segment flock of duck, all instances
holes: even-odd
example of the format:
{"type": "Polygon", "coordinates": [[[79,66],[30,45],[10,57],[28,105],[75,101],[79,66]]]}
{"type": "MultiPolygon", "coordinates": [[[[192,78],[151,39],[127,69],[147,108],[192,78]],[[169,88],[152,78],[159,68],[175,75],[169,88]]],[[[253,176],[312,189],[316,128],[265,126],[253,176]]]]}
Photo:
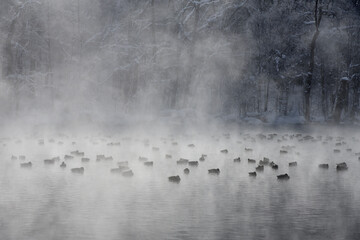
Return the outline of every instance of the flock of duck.
{"type": "MultiPolygon", "coordinates": [[[[326,136],[328,137],[297,134],[287,134],[279,135],[275,133],[265,134],[242,134],[243,140],[253,142],[264,140],[272,141],[277,140],[278,143],[285,142],[288,140],[295,140],[301,142],[320,142],[323,144],[327,144],[335,141],[335,149],[332,150],[335,154],[341,152],[340,146],[346,146],[346,143],[343,137],[336,137],[326,136]]],[[[62,157],[59,156],[43,160],[43,165],[54,165],[58,164],[59,168],[67,169],[67,163],[79,158],[82,163],[86,163],[91,161],[89,157],[85,157],[85,152],[75,150],[66,154],[62,157]]],[[[250,177],[255,177],[267,168],[277,171],[280,166],[273,161],[270,161],[270,157],[264,157],[258,161],[252,158],[247,158],[247,163],[250,165],[255,165],[254,170],[248,173],[250,177]]],[[[206,154],[202,154],[197,160],[190,160],[185,158],[181,158],[176,161],[176,164],[180,166],[184,166],[183,173],[186,175],[191,173],[189,167],[197,167],[208,158],[206,154]]],[[[135,174],[132,169],[130,169],[128,161],[120,161],[116,163],[116,167],[109,169],[110,173],[115,174],[119,174],[125,177],[131,177],[135,174]]],[[[20,165],[21,168],[31,168],[33,165],[32,161],[26,162],[26,156],[22,155],[16,156],[12,155],[10,159],[14,161],[17,160],[23,161],[20,165]]],[[[297,155],[301,154],[298,152],[294,152],[295,146],[283,145],[279,151],[279,155],[285,155],[291,152],[297,155]]],[[[105,154],[96,155],[96,162],[105,162],[114,160],[113,156],[106,156],[105,154]]],[[[142,162],[144,165],[150,167],[154,165],[154,161],[150,161],[148,157],[139,156],[138,161],[142,162]]],[[[335,169],[338,171],[343,171],[348,169],[346,162],[337,163],[335,169]]],[[[83,167],[71,168],[70,171],[75,174],[84,174],[85,170],[84,166],[83,167]]],[[[219,168],[206,169],[209,175],[219,175],[221,171],[219,168]]],[[[168,181],[178,183],[181,181],[180,175],[168,176],[168,181]]],[[[288,173],[276,175],[278,180],[289,180],[290,177],[288,173]]],[[[322,163],[317,166],[322,169],[329,169],[329,163],[322,163]]],[[[120,142],[111,142],[106,144],[109,146],[121,146],[120,142]]],[[[287,163],[289,167],[295,167],[299,164],[295,161],[287,163]]],[[[232,160],[234,164],[239,163],[243,160],[239,157],[237,157],[232,160]]],[[[242,150],[249,153],[254,152],[252,148],[246,147],[242,150]]],[[[223,149],[218,152],[225,155],[229,153],[229,149],[223,149]]],[[[150,141],[146,139],[143,140],[144,146],[150,146],[150,141]]],[[[37,141],[39,145],[45,145],[45,140],[41,139],[37,141]]],[[[166,154],[164,158],[170,160],[173,158],[171,154],[166,154]]],[[[190,148],[196,148],[195,144],[191,143],[186,146],[190,148]]],[[[160,147],[152,147],[152,151],[159,151],[160,147]]],[[[230,139],[230,134],[223,134],[224,138],[230,139]]],[[[176,146],[178,143],[172,139],[172,145],[176,146]]],[[[345,152],[352,152],[352,148],[347,148],[345,152]]],[[[357,155],[360,161],[360,153],[355,153],[355,157],[357,155]]],[[[353,137],[352,141],[358,142],[359,140],[353,137]]],[[[50,139],[49,142],[54,143],[55,139],[50,139]]],[[[17,140],[15,143],[19,144],[22,140],[17,140]]],[[[4,139],[2,139],[3,145],[6,145],[4,139]]],[[[62,145],[63,141],[59,141],[58,144],[62,145]]],[[[76,142],[72,142],[72,145],[76,145],[76,142]]]]}

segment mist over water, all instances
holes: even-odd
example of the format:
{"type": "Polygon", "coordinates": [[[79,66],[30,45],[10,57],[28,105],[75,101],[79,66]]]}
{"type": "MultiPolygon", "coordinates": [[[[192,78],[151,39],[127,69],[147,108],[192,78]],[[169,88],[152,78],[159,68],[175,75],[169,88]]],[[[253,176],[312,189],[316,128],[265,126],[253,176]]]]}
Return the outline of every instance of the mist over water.
{"type": "Polygon", "coordinates": [[[360,212],[358,208],[360,201],[360,189],[356,183],[360,166],[356,152],[359,133],[345,128],[332,129],[325,127],[294,129],[284,128],[230,127],[214,126],[182,129],[159,127],[114,128],[98,131],[89,129],[85,132],[72,130],[67,132],[47,131],[17,135],[5,135],[1,140],[0,188],[1,198],[0,232],[3,239],[240,239],[355,239],[359,237],[360,212]],[[280,166],[277,171],[266,165],[263,172],[258,172],[256,177],[248,176],[265,156],[280,166]],[[116,168],[119,161],[127,161],[135,176],[129,177],[111,173],[109,169],[116,168]],[[90,162],[82,162],[80,156],[66,161],[63,156],[75,150],[84,151],[84,156],[90,158],[90,162]],[[198,161],[202,154],[207,154],[205,161],[200,161],[198,166],[179,165],[175,162],[181,158],[198,161]],[[345,161],[349,168],[345,171],[336,171],[336,164],[345,161]],[[44,164],[44,159],[49,159],[60,155],[61,160],[49,165],[44,164]],[[168,176],[180,175],[180,183],[168,182],[168,176]],[[153,162],[153,166],[146,166],[139,159],[140,155],[153,162]],[[84,174],[71,173],[70,168],[84,167],[84,174]],[[114,158],[109,161],[95,159],[100,153],[114,158]],[[208,169],[220,168],[220,175],[208,175],[208,169]],[[289,173],[290,180],[278,180],[276,175],[289,173]],[[32,168],[21,168],[20,163],[32,161],[32,168]],[[26,155],[26,160],[11,160],[12,156],[26,155]],[[329,163],[329,169],[318,168],[319,163],[329,163]],[[289,167],[289,162],[297,161],[297,167],[289,167]],[[66,164],[66,169],[58,167],[63,160],[66,164]],[[255,159],[257,164],[248,163],[248,158],[255,159]],[[183,168],[189,168],[190,174],[183,174],[183,168]],[[232,161],[238,157],[242,158],[240,163],[232,161]],[[222,149],[228,149],[228,154],[220,153],[222,149]],[[44,139],[44,145],[39,145],[39,139],[44,139]],[[287,149],[288,153],[280,154],[282,149],[287,149]],[[341,153],[334,153],[333,149],[339,149],[341,153]],[[271,133],[278,133],[271,139],[271,133]],[[164,157],[170,153],[170,160],[164,157]],[[313,138],[305,140],[310,134],[313,138]],[[244,150],[251,147],[252,152],[244,150]]]}
{"type": "Polygon", "coordinates": [[[358,184],[360,167],[359,130],[360,47],[358,41],[360,37],[360,2],[340,0],[307,1],[185,0],[172,1],[148,0],[0,0],[0,240],[97,239],[340,239],[360,239],[360,188],[358,184]]]}

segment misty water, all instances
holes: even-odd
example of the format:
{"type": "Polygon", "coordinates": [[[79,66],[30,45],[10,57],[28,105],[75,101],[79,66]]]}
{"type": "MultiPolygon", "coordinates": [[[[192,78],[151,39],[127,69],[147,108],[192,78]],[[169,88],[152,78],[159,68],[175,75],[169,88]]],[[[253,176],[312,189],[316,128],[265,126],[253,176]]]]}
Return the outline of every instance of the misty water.
{"type": "Polygon", "coordinates": [[[0,240],[49,240],[216,239],[324,240],[333,239],[360,240],[360,40],[360,0],[302,0],[290,1],[268,0],[53,0],[0,0],[0,240]]]}
{"type": "Polygon", "coordinates": [[[357,131],[330,131],[324,127],[321,131],[234,128],[223,130],[210,127],[204,131],[154,130],[131,130],[72,132],[34,132],[23,134],[1,136],[0,157],[0,239],[237,239],[360,239],[360,188],[358,184],[360,165],[357,154],[359,142],[357,131]],[[266,165],[263,172],[258,172],[256,177],[250,177],[248,173],[254,171],[260,160],[266,157],[280,166],[277,171],[266,165]],[[116,168],[119,161],[127,161],[135,176],[125,177],[120,174],[110,173],[110,169],[116,168]],[[82,162],[79,156],[64,161],[64,155],[76,150],[84,151],[84,155],[91,159],[88,163],[82,162]],[[202,154],[207,154],[205,161],[199,161],[199,166],[178,165],[176,161],[182,158],[198,161],[202,154]],[[348,170],[336,171],[336,163],[347,162],[348,170]],[[98,154],[112,156],[113,160],[95,161],[98,154]],[[44,160],[58,156],[62,159],[46,166],[44,160]],[[168,182],[168,176],[180,175],[180,183],[168,182]],[[289,173],[290,180],[277,180],[277,174],[289,173]],[[84,167],[84,174],[72,173],[70,168],[84,167]],[[208,169],[220,168],[220,175],[208,175],[208,169]],[[154,162],[153,166],[145,166],[140,156],[154,162]],[[21,168],[20,163],[32,161],[32,168],[21,168]],[[26,160],[11,160],[12,156],[26,155],[26,160]],[[329,169],[318,168],[319,163],[329,163],[329,169]],[[289,162],[297,161],[297,166],[289,168],[289,162]],[[248,163],[248,158],[255,159],[257,164],[248,163]],[[62,161],[67,164],[66,168],[59,168],[62,161]],[[184,168],[189,168],[189,175],[183,173],[184,168]],[[233,162],[239,156],[242,162],[233,162]],[[340,153],[334,153],[334,149],[339,149],[340,153]],[[165,154],[170,154],[172,158],[166,158],[165,154]],[[38,143],[43,138],[44,145],[38,143]],[[227,148],[228,153],[220,153],[227,148]],[[252,152],[244,150],[251,147],[252,152]],[[287,153],[279,154],[286,149],[287,153]]]}

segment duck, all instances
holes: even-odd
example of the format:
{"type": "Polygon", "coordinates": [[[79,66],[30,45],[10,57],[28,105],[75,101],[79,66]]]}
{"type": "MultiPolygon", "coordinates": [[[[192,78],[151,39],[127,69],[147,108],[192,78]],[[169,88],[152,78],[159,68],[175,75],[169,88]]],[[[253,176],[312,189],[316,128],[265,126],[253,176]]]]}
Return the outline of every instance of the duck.
{"type": "Polygon", "coordinates": [[[239,162],[241,162],[241,158],[239,157],[234,159],[233,158],[233,162],[241,163],[239,162]]]}
{"type": "Polygon", "coordinates": [[[166,154],[165,157],[167,159],[171,159],[172,157],[172,155],[168,154],[166,154]]]}
{"type": "Polygon", "coordinates": [[[50,165],[48,164],[54,164],[55,162],[55,160],[53,159],[45,159],[44,162],[44,164],[50,165]]]}
{"type": "Polygon", "coordinates": [[[176,176],[172,176],[168,177],[168,180],[171,182],[179,183],[181,180],[181,179],[178,175],[176,176]]]}
{"type": "Polygon", "coordinates": [[[65,168],[66,166],[65,162],[62,162],[60,166],[61,168],[65,168]]]}
{"type": "Polygon", "coordinates": [[[188,144],[188,147],[193,148],[195,147],[195,144],[188,144]]]}
{"type": "Polygon", "coordinates": [[[348,169],[347,164],[344,162],[342,163],[337,164],[336,169],[337,171],[346,170],[348,169]]]}
{"type": "Polygon", "coordinates": [[[76,156],[82,157],[86,154],[83,152],[79,152],[78,150],[78,154],[77,152],[76,156]]]}
{"type": "Polygon", "coordinates": [[[20,155],[19,158],[19,160],[25,160],[26,158],[26,156],[22,155],[20,155]]]}
{"type": "Polygon", "coordinates": [[[96,161],[106,160],[105,159],[105,155],[104,155],[100,154],[102,155],[97,155],[96,157],[96,161]]]}
{"type": "Polygon", "coordinates": [[[80,152],[79,150],[77,150],[70,152],[72,155],[79,156],[84,156],[84,152],[80,152]]]}
{"type": "Polygon", "coordinates": [[[65,160],[69,160],[75,158],[73,156],[69,155],[65,155],[64,158],[65,160]]]}
{"type": "Polygon", "coordinates": [[[84,162],[89,162],[91,160],[88,158],[83,158],[85,157],[81,158],[81,161],[84,162]]]}
{"type": "Polygon", "coordinates": [[[118,168],[114,168],[110,169],[110,172],[113,173],[121,173],[122,171],[122,169],[118,168]]]}
{"type": "Polygon", "coordinates": [[[12,155],[11,158],[11,160],[17,160],[18,158],[16,156],[12,155]]]}
{"type": "Polygon", "coordinates": [[[205,158],[208,156],[204,154],[202,154],[202,155],[199,159],[199,161],[205,161],[205,158]]]}
{"type": "Polygon", "coordinates": [[[278,165],[273,162],[271,162],[273,163],[269,165],[273,168],[271,169],[277,170],[278,169],[278,165]]]}
{"type": "Polygon", "coordinates": [[[290,176],[286,173],[284,174],[279,175],[278,174],[277,179],[282,180],[286,180],[290,179],[290,176]]]}
{"type": "Polygon", "coordinates": [[[184,174],[189,174],[190,172],[191,171],[187,168],[186,168],[183,170],[184,174]]]}
{"type": "Polygon", "coordinates": [[[264,165],[259,165],[256,167],[256,171],[264,171],[264,165]]]}
{"type": "Polygon", "coordinates": [[[119,169],[122,171],[126,171],[130,170],[128,166],[118,166],[118,170],[119,169]]]}
{"type": "Polygon", "coordinates": [[[289,165],[289,167],[292,167],[297,166],[297,162],[295,160],[294,162],[290,162],[289,165]]]}
{"type": "Polygon", "coordinates": [[[32,167],[32,163],[30,162],[26,163],[22,163],[19,165],[23,168],[31,168],[32,167]]]}
{"type": "Polygon", "coordinates": [[[330,168],[329,167],[329,164],[319,164],[319,168],[326,169],[330,168]]]}
{"type": "Polygon", "coordinates": [[[141,156],[137,159],[140,161],[148,161],[148,158],[147,157],[143,157],[141,156]]]}
{"type": "Polygon", "coordinates": [[[258,176],[257,175],[257,173],[255,172],[249,172],[249,176],[254,177],[258,176]]]}
{"type": "Polygon", "coordinates": [[[128,166],[128,161],[121,161],[116,163],[118,164],[116,165],[121,166],[128,166]]]}
{"type": "Polygon", "coordinates": [[[220,169],[218,168],[216,169],[209,169],[208,172],[210,174],[216,174],[216,175],[220,174],[220,169]]]}
{"type": "Polygon", "coordinates": [[[269,158],[264,157],[262,161],[261,159],[259,162],[260,165],[269,165],[270,161],[269,158]]]}
{"type": "Polygon", "coordinates": [[[134,174],[132,170],[126,170],[128,171],[124,171],[120,174],[122,174],[122,176],[127,177],[132,177],[134,174]]]}
{"type": "Polygon", "coordinates": [[[256,163],[256,160],[252,159],[248,159],[248,163],[256,163]]]}
{"type": "Polygon", "coordinates": [[[81,168],[73,168],[72,167],[71,172],[76,173],[78,173],[83,174],[84,172],[84,167],[79,167],[81,168]]]}
{"type": "Polygon", "coordinates": [[[228,153],[228,150],[226,149],[224,149],[219,152],[226,154],[228,153]]]}
{"type": "Polygon", "coordinates": [[[187,159],[180,158],[177,162],[178,165],[183,164],[188,164],[189,160],[187,159]]]}
{"type": "Polygon", "coordinates": [[[198,161],[189,161],[188,164],[190,166],[198,166],[199,162],[198,164],[198,161]]]}
{"type": "Polygon", "coordinates": [[[147,166],[153,166],[153,161],[148,161],[144,162],[144,165],[147,166]]]}

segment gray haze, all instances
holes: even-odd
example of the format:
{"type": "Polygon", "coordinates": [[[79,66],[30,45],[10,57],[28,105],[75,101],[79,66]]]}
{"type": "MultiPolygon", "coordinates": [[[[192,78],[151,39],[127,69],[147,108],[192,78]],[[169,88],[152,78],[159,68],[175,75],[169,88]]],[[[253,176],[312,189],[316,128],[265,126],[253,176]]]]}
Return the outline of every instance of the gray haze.
{"type": "Polygon", "coordinates": [[[242,120],[253,117],[262,122],[273,122],[285,118],[299,122],[314,121],[356,122],[359,105],[359,68],[360,64],[359,41],[359,1],[284,1],[262,0],[253,1],[237,0],[218,1],[214,0],[188,0],[170,1],[148,0],[124,1],[120,0],[54,1],[49,0],[29,1],[1,0],[1,36],[0,40],[2,73],[0,94],[2,118],[40,118],[46,121],[93,121],[97,122],[110,119],[141,118],[163,115],[176,117],[185,114],[198,118],[216,118],[242,120]]]}
{"type": "Polygon", "coordinates": [[[292,1],[270,0],[0,0],[0,240],[97,239],[312,239],[360,239],[360,189],[359,185],[360,155],[359,145],[360,33],[360,0],[296,0],[292,1]]]}
{"type": "Polygon", "coordinates": [[[106,131],[88,131],[78,134],[73,130],[66,132],[38,131],[23,135],[13,131],[14,135],[1,138],[0,185],[0,229],[1,239],[154,239],[350,239],[359,239],[360,209],[360,189],[357,183],[360,165],[358,155],[359,132],[349,129],[309,128],[289,129],[257,128],[244,130],[219,127],[184,129],[147,128],[113,128],[106,131]],[[268,166],[254,178],[247,173],[254,171],[257,164],[248,163],[248,157],[258,161],[266,157],[278,164],[279,169],[275,170],[268,166]],[[135,176],[128,178],[109,172],[120,161],[127,161],[135,176]],[[84,151],[86,157],[90,158],[90,162],[82,162],[79,157],[65,161],[63,156],[75,150],[84,151]],[[198,166],[177,165],[176,161],[183,157],[196,162],[203,153],[208,155],[198,166]],[[113,161],[96,161],[98,153],[114,157],[113,161]],[[344,160],[350,169],[336,172],[336,165],[344,160]],[[155,165],[146,167],[138,156],[147,157],[155,165]],[[181,178],[180,183],[170,183],[167,178],[178,174],[181,178]],[[53,164],[44,164],[43,160],[58,156],[61,158],[53,164]],[[290,175],[290,180],[279,181],[275,176],[286,173],[290,175]],[[70,168],[84,167],[84,174],[71,173],[70,168]],[[207,174],[210,168],[220,168],[220,175],[207,174]],[[32,168],[21,168],[20,163],[33,162],[32,168]],[[329,169],[322,169],[317,166],[322,163],[329,163],[329,169]],[[26,155],[24,160],[10,158],[14,156],[26,155]],[[184,167],[190,168],[190,175],[183,174],[184,167]],[[289,162],[297,161],[297,167],[289,167],[289,162]],[[59,168],[61,160],[66,162],[66,168],[59,168]],[[227,154],[219,152],[225,148],[229,150],[227,154]],[[40,137],[44,137],[44,144],[39,144],[40,137]],[[289,152],[283,155],[279,151],[285,149],[289,152]],[[239,156],[242,162],[233,162],[239,156]],[[165,154],[171,154],[172,158],[165,158],[165,154]],[[333,149],[339,149],[340,153],[334,153],[333,149]],[[120,142],[119,146],[108,144],[120,142]],[[244,150],[251,147],[252,152],[244,150]]]}

